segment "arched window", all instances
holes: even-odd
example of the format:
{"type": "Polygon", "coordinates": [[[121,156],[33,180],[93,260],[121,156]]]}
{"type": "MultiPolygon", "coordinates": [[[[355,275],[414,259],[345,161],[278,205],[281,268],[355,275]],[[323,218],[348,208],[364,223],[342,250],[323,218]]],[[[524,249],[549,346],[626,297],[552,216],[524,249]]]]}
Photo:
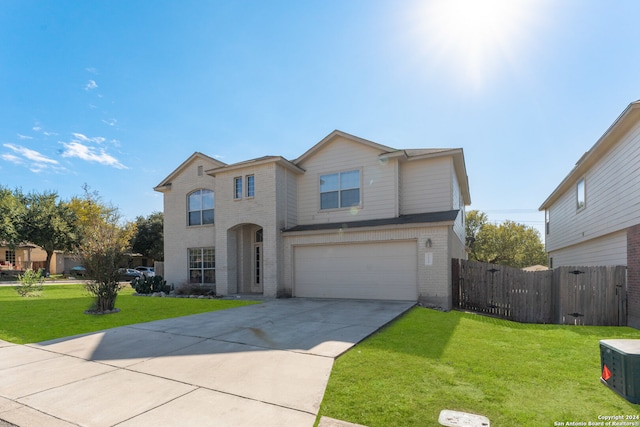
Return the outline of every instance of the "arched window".
{"type": "Polygon", "coordinates": [[[199,225],[214,224],[214,193],[210,190],[202,189],[190,193],[188,197],[188,225],[191,226],[199,225]]]}

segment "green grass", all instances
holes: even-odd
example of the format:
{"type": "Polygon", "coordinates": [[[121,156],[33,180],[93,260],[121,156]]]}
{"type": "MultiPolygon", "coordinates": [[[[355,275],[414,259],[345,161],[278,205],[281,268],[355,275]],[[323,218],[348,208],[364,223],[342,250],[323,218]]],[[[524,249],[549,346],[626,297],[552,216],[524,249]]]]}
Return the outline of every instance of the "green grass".
{"type": "Polygon", "coordinates": [[[105,315],[88,315],[83,312],[92,306],[93,299],[80,284],[74,285],[46,285],[40,297],[20,297],[12,286],[0,286],[0,340],[21,344],[43,341],[68,336],[96,331],[114,327],[235,307],[256,303],[249,301],[209,299],[159,298],[132,296],[133,290],[129,285],[120,291],[116,301],[116,306],[121,312],[105,315]]]}
{"type": "Polygon", "coordinates": [[[416,307],[400,319],[355,347],[338,359],[334,365],[318,418],[322,415],[368,426],[437,426],[440,410],[447,409],[484,415],[490,419],[492,427],[531,426],[553,426],[555,422],[598,422],[598,415],[634,415],[640,413],[640,406],[630,403],[600,383],[600,363],[599,340],[617,338],[640,339],[640,331],[624,327],[595,327],[523,324],[454,311],[446,313],[416,307]]]}

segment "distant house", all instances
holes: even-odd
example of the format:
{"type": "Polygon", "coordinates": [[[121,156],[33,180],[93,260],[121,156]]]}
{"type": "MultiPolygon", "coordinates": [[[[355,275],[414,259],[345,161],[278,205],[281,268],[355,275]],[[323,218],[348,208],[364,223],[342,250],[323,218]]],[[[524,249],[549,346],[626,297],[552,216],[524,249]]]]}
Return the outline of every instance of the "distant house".
{"type": "MultiPolygon", "coordinates": [[[[46,251],[35,245],[26,243],[17,245],[11,248],[6,242],[0,242],[0,271],[23,271],[29,268],[36,270],[42,268],[46,268],[46,251]]],[[[55,252],[52,259],[51,266],[51,274],[63,273],[65,264],[64,257],[61,253],[55,252]]]]}
{"type": "Polygon", "coordinates": [[[550,267],[570,266],[626,265],[628,270],[628,324],[640,328],[640,100],[629,105],[595,144],[579,160],[570,172],[539,208],[545,211],[546,233],[546,248],[549,254],[550,267]]]}
{"type": "Polygon", "coordinates": [[[164,194],[164,278],[178,286],[189,283],[215,287],[218,294],[253,293],[266,296],[378,299],[419,301],[446,309],[451,309],[451,257],[465,258],[465,206],[470,204],[469,188],[462,149],[395,149],[335,130],[295,160],[290,161],[280,156],[267,156],[232,164],[227,164],[198,152],[186,159],[154,189],[164,194]]]}

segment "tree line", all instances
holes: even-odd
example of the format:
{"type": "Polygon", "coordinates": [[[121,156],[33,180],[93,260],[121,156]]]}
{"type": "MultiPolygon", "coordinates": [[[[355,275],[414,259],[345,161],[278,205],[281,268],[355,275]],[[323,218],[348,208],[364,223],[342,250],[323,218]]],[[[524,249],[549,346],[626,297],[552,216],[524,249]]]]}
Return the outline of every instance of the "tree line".
{"type": "Polygon", "coordinates": [[[85,185],[83,194],[63,201],[55,191],[31,192],[26,193],[19,189],[11,189],[0,186],[0,244],[14,248],[21,244],[32,244],[40,247],[47,253],[46,270],[50,271],[52,257],[55,251],[62,251],[76,254],[80,257],[88,250],[93,237],[99,232],[109,228],[121,234],[117,243],[122,253],[130,252],[138,253],[156,260],[163,260],[163,214],[157,211],[146,217],[139,216],[132,222],[123,221],[118,208],[104,202],[97,192],[93,192],[85,185]]]}
{"type": "Polygon", "coordinates": [[[467,211],[465,224],[468,253],[469,260],[510,266],[516,268],[521,268],[536,265],[548,265],[547,254],[539,232],[534,228],[508,220],[500,224],[492,224],[485,213],[477,210],[467,211]]]}

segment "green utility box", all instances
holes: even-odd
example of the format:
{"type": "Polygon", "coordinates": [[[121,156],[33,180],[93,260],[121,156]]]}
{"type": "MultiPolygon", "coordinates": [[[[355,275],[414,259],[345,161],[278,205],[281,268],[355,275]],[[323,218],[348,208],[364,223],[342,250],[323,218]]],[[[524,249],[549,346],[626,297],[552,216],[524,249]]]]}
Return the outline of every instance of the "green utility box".
{"type": "Polygon", "coordinates": [[[600,340],[601,368],[601,381],[610,388],[632,403],[636,404],[640,404],[640,340],[627,339],[600,340]]]}

